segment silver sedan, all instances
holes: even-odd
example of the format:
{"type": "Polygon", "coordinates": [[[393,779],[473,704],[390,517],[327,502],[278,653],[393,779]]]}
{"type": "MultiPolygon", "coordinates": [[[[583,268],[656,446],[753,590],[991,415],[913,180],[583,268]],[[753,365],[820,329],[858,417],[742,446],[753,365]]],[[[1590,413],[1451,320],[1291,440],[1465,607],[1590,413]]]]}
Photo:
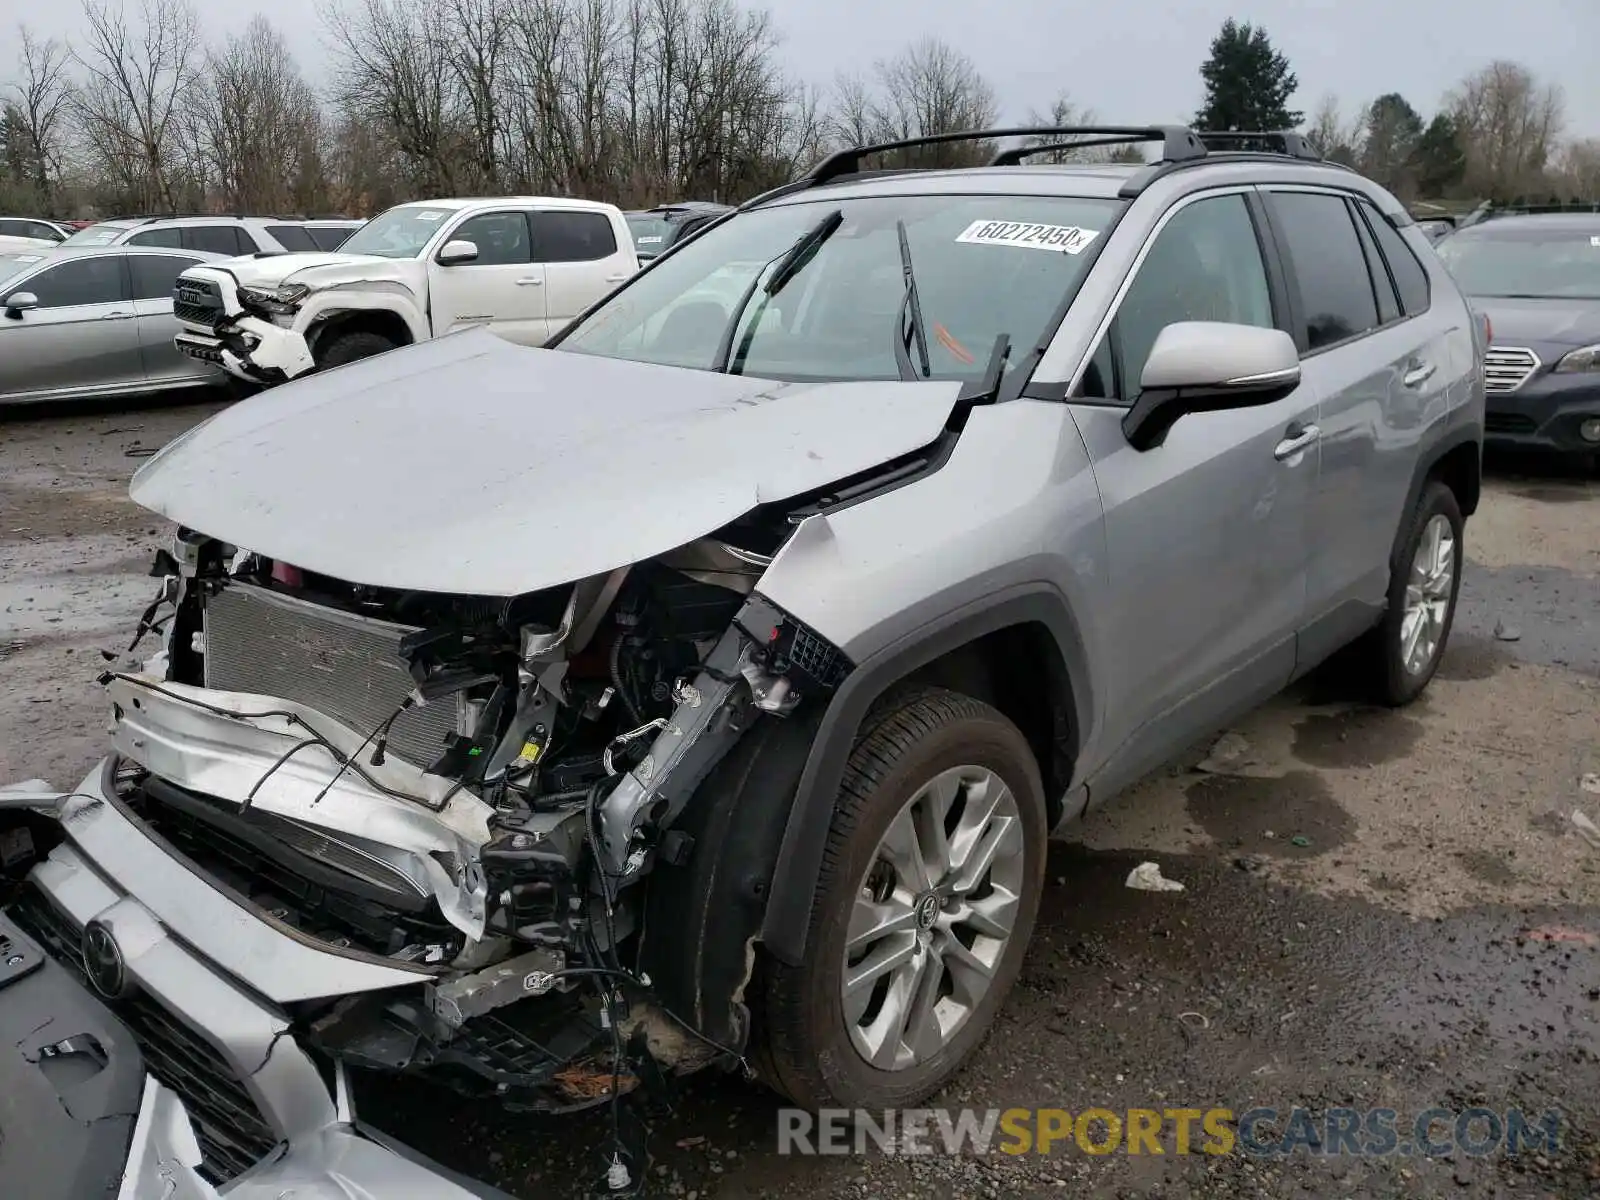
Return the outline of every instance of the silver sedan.
{"type": "Polygon", "coordinates": [[[172,313],[172,295],[178,274],[193,265],[225,258],[221,255],[156,248],[113,247],[0,255],[0,405],[81,397],[131,395],[225,383],[221,370],[182,356],[172,344],[179,327],[172,313]]]}

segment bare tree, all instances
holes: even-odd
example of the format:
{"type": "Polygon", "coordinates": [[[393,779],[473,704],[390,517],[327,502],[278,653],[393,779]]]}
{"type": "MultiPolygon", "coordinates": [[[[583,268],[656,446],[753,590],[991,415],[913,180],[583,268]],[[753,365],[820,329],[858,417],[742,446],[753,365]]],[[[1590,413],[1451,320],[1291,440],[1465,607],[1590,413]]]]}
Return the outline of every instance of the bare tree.
{"type": "Polygon", "coordinates": [[[190,111],[192,135],[205,180],[225,207],[237,211],[275,212],[299,207],[296,201],[305,199],[304,170],[317,158],[321,116],[315,94],[302,76],[281,35],[265,17],[256,16],[242,33],[208,54],[205,78],[194,90],[190,111]]]}
{"type": "Polygon", "coordinates": [[[88,147],[103,171],[110,175],[125,201],[148,208],[174,209],[179,191],[177,176],[181,163],[178,120],[195,84],[202,45],[195,12],[188,0],[141,0],[138,31],[131,28],[121,0],[84,0],[85,39],[74,55],[84,71],[84,83],[77,95],[76,109],[88,147]]]}
{"type": "MultiPolygon", "coordinates": [[[[966,55],[938,39],[926,38],[907,47],[902,53],[877,65],[878,96],[877,107],[878,121],[890,138],[905,139],[939,133],[978,129],[995,124],[997,105],[993,89],[966,55]]],[[[981,160],[994,148],[967,142],[922,148],[902,156],[907,165],[939,167],[965,165],[981,160]]]]}
{"type": "MultiPolygon", "coordinates": [[[[1089,126],[1099,123],[1100,119],[1094,108],[1079,105],[1065,91],[1057,96],[1048,111],[1030,110],[1025,123],[1032,126],[1048,126],[1058,128],[1089,126]]],[[[1123,161],[1127,159],[1113,159],[1119,152],[1138,148],[1127,146],[1092,146],[1055,150],[1031,156],[1030,162],[1055,164],[1123,161]]],[[[1038,136],[1025,139],[1025,144],[1031,146],[1054,145],[1068,145],[1085,139],[1073,137],[1038,136]]],[[[1136,153],[1131,161],[1145,161],[1142,153],[1136,153]]]]}
{"type": "Polygon", "coordinates": [[[60,177],[66,153],[67,118],[73,98],[73,86],[69,71],[70,53],[64,44],[52,39],[39,40],[25,25],[19,28],[18,82],[11,87],[7,106],[26,141],[27,160],[36,201],[52,212],[55,205],[55,186],[60,177]]]}
{"type": "Polygon", "coordinates": [[[1346,120],[1337,95],[1329,93],[1323,96],[1314,110],[1305,132],[1307,138],[1324,158],[1350,166],[1355,165],[1362,151],[1364,130],[1360,118],[1346,120]]]}
{"type": "Polygon", "coordinates": [[[1564,122],[1564,96],[1559,86],[1542,86],[1527,68],[1515,62],[1496,61],[1467,77],[1446,100],[1466,156],[1466,182],[1469,189],[1482,196],[1505,200],[1540,186],[1561,135],[1564,122]]]}
{"type": "Polygon", "coordinates": [[[1563,200],[1600,201],[1600,138],[1586,138],[1572,141],[1563,147],[1556,163],[1555,178],[1556,185],[1561,191],[1563,200]]]}

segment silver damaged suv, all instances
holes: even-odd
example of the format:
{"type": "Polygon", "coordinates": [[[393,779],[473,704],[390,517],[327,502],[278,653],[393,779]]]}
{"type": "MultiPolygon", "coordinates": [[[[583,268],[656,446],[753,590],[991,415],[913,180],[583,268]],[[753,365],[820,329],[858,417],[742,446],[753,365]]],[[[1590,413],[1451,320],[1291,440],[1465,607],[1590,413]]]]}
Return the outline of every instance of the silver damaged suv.
{"type": "MultiPolygon", "coordinates": [[[[133,1090],[134,1130],[96,1135],[140,1177],[257,1195],[471,1195],[361,1123],[348,1079],[401,1071],[533,1111],[609,1105],[675,1072],[741,1065],[799,1105],[877,1109],[915,1103],[956,1073],[991,1025],[1028,951],[1051,832],[1346,647],[1377,702],[1402,706],[1427,686],[1448,640],[1463,561],[1463,525],[1479,501],[1484,329],[1394,197],[1282,135],[1258,150],[1177,127],[987,132],[1154,145],[1150,165],[1031,165],[1020,148],[974,170],[866,172],[867,147],[835,154],[806,179],[749,202],[661,257],[539,349],[473,329],[313,375],[223,411],[166,447],[134,476],[133,499],[181,526],[147,620],[160,649],[107,674],[112,754],[70,792],[33,781],[0,793],[9,897],[0,932],[41,967],[0,985],[0,1019],[26,1033],[40,1012],[93,1011],[133,1090]]],[[[0,1087],[45,1090],[34,1058],[6,1049],[0,1087]]],[[[603,1185],[637,1187],[641,1151],[619,1140],[603,1185]]],[[[88,1018],[57,1018],[35,1041],[68,1044],[88,1018]]]]}

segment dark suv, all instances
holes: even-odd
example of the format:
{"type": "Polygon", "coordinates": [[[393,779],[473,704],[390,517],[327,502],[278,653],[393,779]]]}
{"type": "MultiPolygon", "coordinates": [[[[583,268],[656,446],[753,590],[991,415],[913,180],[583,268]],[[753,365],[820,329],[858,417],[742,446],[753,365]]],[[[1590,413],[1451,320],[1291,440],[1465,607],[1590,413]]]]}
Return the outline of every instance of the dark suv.
{"type": "Polygon", "coordinates": [[[1600,466],[1600,213],[1548,212],[1489,216],[1444,238],[1436,247],[1458,283],[1492,327],[1486,379],[1486,442],[1584,455],[1600,466]]]}
{"type": "Polygon", "coordinates": [[[676,243],[723,214],[731,211],[731,206],[701,201],[689,201],[625,213],[625,217],[634,238],[638,258],[643,262],[657,257],[676,243]]]}

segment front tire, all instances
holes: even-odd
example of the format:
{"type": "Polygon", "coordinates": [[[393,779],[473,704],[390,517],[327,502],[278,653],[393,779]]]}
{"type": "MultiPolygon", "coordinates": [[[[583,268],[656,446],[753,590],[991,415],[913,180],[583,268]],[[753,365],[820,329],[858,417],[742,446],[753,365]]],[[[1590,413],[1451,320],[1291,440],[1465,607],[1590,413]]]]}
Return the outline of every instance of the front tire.
{"type": "Polygon", "coordinates": [[[389,338],[377,333],[362,331],[334,335],[325,346],[319,347],[315,360],[316,369],[323,370],[387,352],[398,347],[389,338]]]}
{"type": "Polygon", "coordinates": [[[761,1072],[770,1086],[805,1107],[878,1109],[913,1105],[949,1080],[982,1040],[1020,970],[1042,892],[1048,829],[1040,772],[1025,738],[1001,713],[975,699],[940,689],[918,689],[884,704],[870,716],[847,765],[811,912],[805,962],[797,968],[769,962],[762,1005],[761,1072]]]}
{"type": "Polygon", "coordinates": [[[1429,684],[1442,658],[1453,623],[1464,560],[1464,523],[1454,493],[1438,479],[1427,482],[1413,511],[1393,563],[1385,618],[1369,635],[1362,649],[1366,680],[1376,702],[1392,707],[1402,707],[1414,701],[1429,684]]]}

